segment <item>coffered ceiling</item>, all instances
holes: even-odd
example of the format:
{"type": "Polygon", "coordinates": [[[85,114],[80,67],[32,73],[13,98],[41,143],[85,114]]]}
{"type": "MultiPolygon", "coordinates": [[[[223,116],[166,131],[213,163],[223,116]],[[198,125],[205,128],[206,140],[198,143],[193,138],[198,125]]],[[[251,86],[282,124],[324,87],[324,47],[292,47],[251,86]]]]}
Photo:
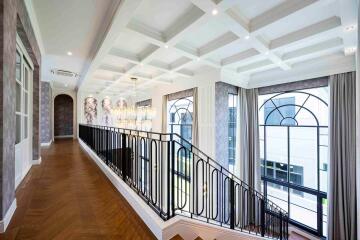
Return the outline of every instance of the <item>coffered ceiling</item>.
{"type": "Polygon", "coordinates": [[[298,74],[311,66],[329,67],[330,62],[338,63],[344,60],[351,65],[354,60],[354,48],[356,44],[357,21],[356,0],[178,0],[123,0],[116,12],[102,42],[88,68],[81,78],[78,87],[82,90],[112,94],[129,93],[133,87],[130,77],[139,78],[138,85],[139,89],[145,92],[150,88],[192,77],[211,68],[218,69],[224,76],[229,73],[234,84],[246,87],[261,85],[258,79],[267,79],[267,84],[285,74],[298,74]]]}

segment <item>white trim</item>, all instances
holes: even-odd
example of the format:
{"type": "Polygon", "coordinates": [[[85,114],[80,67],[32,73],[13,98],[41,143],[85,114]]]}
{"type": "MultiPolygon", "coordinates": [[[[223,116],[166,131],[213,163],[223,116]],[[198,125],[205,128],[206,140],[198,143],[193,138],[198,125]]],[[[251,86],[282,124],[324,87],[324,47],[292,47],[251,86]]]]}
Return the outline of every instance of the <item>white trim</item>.
{"type": "Polygon", "coordinates": [[[52,144],[52,140],[51,140],[48,142],[41,143],[42,148],[43,147],[47,147],[51,145],[52,144]]]}
{"type": "MultiPolygon", "coordinates": [[[[23,170],[21,174],[22,175],[17,176],[15,179],[15,189],[17,189],[17,188],[28,173],[30,170],[33,164],[32,162],[31,165],[26,166],[25,170],[24,168],[23,170]]],[[[38,159],[37,161],[39,161],[38,159]]]]}
{"type": "Polygon", "coordinates": [[[4,219],[3,218],[0,222],[0,233],[4,233],[6,230],[12,218],[17,207],[17,202],[15,198],[12,203],[6,213],[4,219]]]}
{"type": "Polygon", "coordinates": [[[60,138],[58,139],[65,138],[73,138],[74,135],[63,135],[59,136],[54,136],[54,138],[60,138]]]}
{"type": "Polygon", "coordinates": [[[16,39],[17,47],[20,52],[25,58],[28,63],[28,65],[31,65],[28,67],[32,69],[30,70],[34,70],[34,65],[31,58],[28,53],[26,49],[21,40],[21,39],[17,32],[16,35],[16,39]]]}
{"type": "Polygon", "coordinates": [[[35,160],[32,161],[32,165],[40,165],[42,161],[42,160],[41,156],[39,159],[35,160]]]}
{"type": "Polygon", "coordinates": [[[194,239],[198,236],[203,239],[232,240],[240,240],[265,239],[258,236],[248,234],[244,232],[237,231],[210,224],[180,216],[176,216],[167,221],[163,221],[133,190],[101,160],[80,138],[79,140],[80,146],[91,158],[119,192],[127,201],[155,236],[157,239],[162,240],[169,239],[178,234],[185,239],[194,239]]]}
{"type": "Polygon", "coordinates": [[[40,53],[43,56],[45,54],[45,50],[42,39],[37,17],[33,6],[32,1],[24,1],[27,12],[31,23],[32,29],[33,29],[36,40],[39,47],[40,53]]]}

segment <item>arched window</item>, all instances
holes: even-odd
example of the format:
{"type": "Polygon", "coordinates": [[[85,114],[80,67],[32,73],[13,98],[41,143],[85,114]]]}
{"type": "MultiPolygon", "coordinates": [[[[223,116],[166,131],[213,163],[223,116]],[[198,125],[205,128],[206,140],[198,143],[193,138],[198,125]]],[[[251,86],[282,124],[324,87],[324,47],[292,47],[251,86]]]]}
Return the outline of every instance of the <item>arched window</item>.
{"type": "Polygon", "coordinates": [[[328,142],[328,87],[294,91],[259,96],[259,121],[261,169],[263,192],[267,197],[289,212],[292,223],[321,237],[326,232],[327,222],[327,198],[328,142]]]}
{"type": "Polygon", "coordinates": [[[176,133],[189,142],[192,143],[192,134],[193,112],[193,97],[185,97],[187,98],[182,98],[174,100],[168,102],[168,123],[169,123],[168,127],[168,131],[172,133],[176,133]]]}
{"type": "MultiPolygon", "coordinates": [[[[193,97],[191,96],[172,100],[168,102],[168,132],[175,133],[181,136],[180,142],[182,146],[190,148],[189,143],[192,144],[193,116],[193,97]]],[[[191,175],[185,172],[186,167],[184,165],[189,164],[191,156],[187,155],[185,151],[180,151],[180,158],[177,159],[178,164],[179,164],[175,171],[178,176],[183,177],[191,175]]]]}

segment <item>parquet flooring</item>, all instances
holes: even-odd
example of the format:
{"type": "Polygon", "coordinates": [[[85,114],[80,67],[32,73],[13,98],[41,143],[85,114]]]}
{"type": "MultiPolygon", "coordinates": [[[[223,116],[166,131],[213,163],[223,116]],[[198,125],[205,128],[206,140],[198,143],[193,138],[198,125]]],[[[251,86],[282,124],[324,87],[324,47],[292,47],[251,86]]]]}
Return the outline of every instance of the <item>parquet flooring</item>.
{"type": "Polygon", "coordinates": [[[0,239],[60,239],[73,240],[92,239],[156,239],[150,231],[126,201],[87,155],[81,149],[77,140],[57,140],[48,148],[42,148],[42,164],[38,166],[33,166],[16,191],[17,209],[6,232],[0,235],[0,239]]]}

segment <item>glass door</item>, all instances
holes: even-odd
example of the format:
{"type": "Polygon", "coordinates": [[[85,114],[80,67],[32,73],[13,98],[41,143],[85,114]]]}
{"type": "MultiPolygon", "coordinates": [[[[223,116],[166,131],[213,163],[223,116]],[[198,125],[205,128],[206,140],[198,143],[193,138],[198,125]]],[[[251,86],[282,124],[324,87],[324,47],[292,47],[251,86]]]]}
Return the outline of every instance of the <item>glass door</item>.
{"type": "Polygon", "coordinates": [[[32,140],[30,136],[32,136],[31,120],[32,106],[31,102],[32,90],[33,66],[30,59],[27,55],[25,49],[20,42],[18,42],[16,52],[16,101],[15,122],[16,126],[15,147],[15,186],[17,187],[25,176],[32,165],[32,140]]]}

